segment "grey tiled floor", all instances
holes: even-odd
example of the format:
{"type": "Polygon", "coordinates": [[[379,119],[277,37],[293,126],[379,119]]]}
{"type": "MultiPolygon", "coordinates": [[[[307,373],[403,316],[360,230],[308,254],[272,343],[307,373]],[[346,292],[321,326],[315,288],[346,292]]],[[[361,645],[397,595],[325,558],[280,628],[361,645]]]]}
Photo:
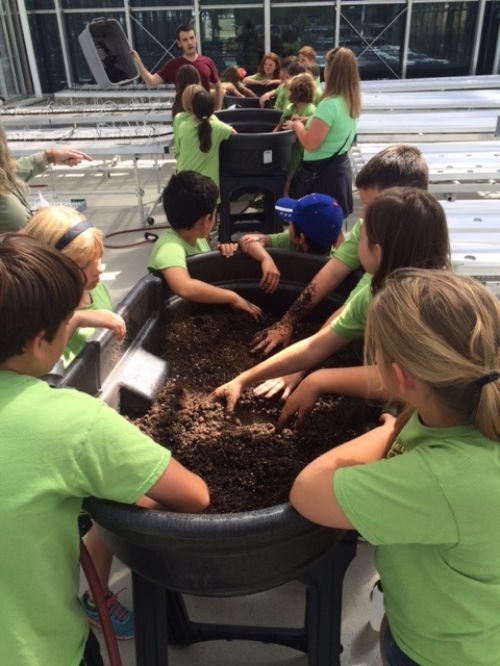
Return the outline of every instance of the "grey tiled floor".
{"type": "MultiPolygon", "coordinates": [[[[344,588],[342,635],[343,649],[342,666],[381,666],[378,651],[378,634],[371,629],[368,623],[370,611],[369,593],[376,576],[373,566],[373,550],[367,543],[360,543],[356,557],[347,573],[344,588]]],[[[278,620],[284,626],[299,626],[303,623],[304,601],[304,589],[300,583],[294,582],[271,591],[245,597],[228,599],[187,598],[187,604],[193,619],[221,622],[236,622],[242,624],[276,624],[278,620]]],[[[191,666],[195,664],[206,666],[307,666],[307,657],[299,652],[279,646],[240,641],[227,642],[218,641],[194,645],[187,648],[171,648],[169,652],[170,666],[191,666]]],[[[60,199],[66,191],[69,196],[86,196],[88,207],[86,214],[92,222],[106,233],[142,226],[137,210],[135,196],[125,193],[133,188],[132,176],[112,178],[112,187],[119,193],[113,196],[98,196],[99,192],[110,185],[102,177],[87,175],[81,178],[57,179],[60,199]]],[[[111,294],[114,303],[118,302],[146,271],[146,263],[151,245],[141,245],[134,248],[105,251],[106,270],[103,279],[111,294]]],[[[125,604],[132,607],[130,577],[127,569],[115,559],[110,587],[115,591],[125,588],[120,597],[125,604]]],[[[133,641],[119,643],[124,666],[133,666],[135,662],[133,641]]],[[[146,201],[152,202],[157,196],[154,177],[143,181],[146,201]]],[[[131,243],[143,239],[143,233],[126,235],[112,242],[131,243]]],[[[155,214],[156,225],[166,222],[160,207],[155,214]]],[[[170,172],[168,165],[163,171],[161,179],[164,184],[170,172]]],[[[49,193],[43,193],[49,199],[49,193]]]]}

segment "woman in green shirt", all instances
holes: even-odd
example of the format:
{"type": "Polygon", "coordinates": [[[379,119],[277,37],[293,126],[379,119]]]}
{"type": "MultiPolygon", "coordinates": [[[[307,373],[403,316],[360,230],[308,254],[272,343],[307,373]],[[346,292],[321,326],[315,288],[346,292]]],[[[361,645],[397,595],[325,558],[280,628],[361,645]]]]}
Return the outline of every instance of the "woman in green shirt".
{"type": "Polygon", "coordinates": [[[355,56],[351,50],[344,47],[327,52],[325,70],[325,92],[311,120],[304,126],[300,120],[290,121],[285,127],[294,130],[304,149],[303,159],[290,186],[290,197],[299,198],[313,191],[331,196],[337,200],[346,217],[353,211],[352,190],[352,174],[348,152],[354,138],[361,109],[360,79],[355,56]]]}
{"type": "Polygon", "coordinates": [[[16,160],[12,158],[7,142],[5,130],[0,127],[0,233],[17,231],[25,225],[32,215],[32,211],[26,197],[27,189],[27,181],[45,171],[49,164],[64,164],[68,166],[75,166],[83,160],[92,160],[89,156],[78,150],[71,148],[50,148],[43,152],[16,160]]]}

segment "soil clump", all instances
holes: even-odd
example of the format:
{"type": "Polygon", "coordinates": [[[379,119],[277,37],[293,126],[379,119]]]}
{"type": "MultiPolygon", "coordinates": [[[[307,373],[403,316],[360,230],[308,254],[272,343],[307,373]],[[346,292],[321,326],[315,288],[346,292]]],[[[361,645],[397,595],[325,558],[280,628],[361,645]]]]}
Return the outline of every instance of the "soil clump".
{"type": "MultiPolygon", "coordinates": [[[[240,399],[233,418],[227,418],[223,403],[214,402],[210,395],[215,388],[261,360],[249,351],[252,338],[263,326],[263,322],[255,322],[244,314],[213,310],[209,314],[176,316],[168,325],[165,334],[164,357],[170,362],[170,376],[147,414],[133,422],[159,443],[169,448],[179,461],[206,480],[211,494],[210,513],[228,513],[260,509],[286,502],[293,480],[306,464],[322,453],[364,431],[365,410],[363,401],[341,396],[321,396],[302,428],[295,430],[288,427],[278,434],[275,427],[282,403],[279,398],[270,400],[255,397],[250,388],[240,399]]],[[[359,355],[351,351],[335,355],[330,366],[359,364],[359,355]]],[[[317,330],[317,324],[300,324],[295,339],[305,338],[317,330]]]]}

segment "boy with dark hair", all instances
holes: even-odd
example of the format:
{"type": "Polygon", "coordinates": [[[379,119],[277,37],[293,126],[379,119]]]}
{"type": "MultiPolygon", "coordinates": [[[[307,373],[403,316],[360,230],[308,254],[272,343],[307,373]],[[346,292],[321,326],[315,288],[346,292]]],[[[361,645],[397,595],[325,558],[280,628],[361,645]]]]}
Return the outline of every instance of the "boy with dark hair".
{"type": "MultiPolygon", "coordinates": [[[[0,663],[27,666],[38,664],[60,664],[78,666],[96,644],[78,598],[78,563],[79,537],[77,520],[84,497],[93,496],[126,503],[137,502],[145,494],[170,510],[196,512],[203,510],[209,503],[208,489],[203,481],[172,458],[169,451],[157,444],[101,401],[75,390],[53,389],[38,378],[48,373],[60,356],[66,344],[68,322],[82,295],[83,281],[80,269],[61,253],[27,236],[10,234],[0,239],[0,409],[0,463],[2,470],[0,489],[0,529],[4,537],[0,551],[0,569],[2,576],[0,663]]],[[[98,655],[94,663],[102,663],[98,655]]]]}
{"type": "Polygon", "coordinates": [[[202,86],[208,91],[213,87],[215,91],[216,110],[221,108],[224,95],[224,91],[221,83],[216,65],[212,59],[198,53],[197,37],[193,26],[186,24],[177,26],[176,35],[177,45],[182,51],[182,55],[167,62],[154,74],[147,69],[137,51],[131,49],[130,53],[137,66],[140,75],[147,87],[154,87],[164,83],[175,83],[178,70],[186,64],[192,65],[198,70],[202,86]]]}
{"type": "MultiPolygon", "coordinates": [[[[261,351],[266,354],[278,346],[287,346],[290,341],[295,325],[345,279],[352,271],[360,269],[361,265],[358,254],[358,249],[362,219],[358,219],[349,237],[339,248],[334,251],[331,259],[317,274],[282,318],[274,325],[257,334],[253,341],[253,351],[261,351]]],[[[372,157],[359,172],[355,182],[364,208],[383,190],[393,186],[407,186],[428,189],[429,174],[428,167],[419,149],[413,146],[398,144],[386,148],[372,157]]],[[[362,288],[366,278],[362,278],[355,289],[362,288]]]]}
{"type": "Polygon", "coordinates": [[[252,233],[242,236],[239,240],[240,248],[247,254],[259,262],[262,270],[262,279],[259,286],[267,293],[273,293],[279,285],[280,273],[275,263],[265,248],[277,248],[322,255],[328,254],[332,251],[332,247],[342,235],[343,212],[334,198],[322,194],[309,194],[298,200],[286,198],[279,199],[276,203],[275,208],[277,214],[289,226],[287,231],[269,235],[252,233]]]}
{"type": "Polygon", "coordinates": [[[227,304],[236,309],[246,312],[255,318],[260,318],[262,314],[261,310],[232,290],[219,287],[191,278],[186,263],[187,257],[210,251],[207,239],[215,224],[217,210],[218,188],[211,179],[194,171],[185,171],[172,176],[162,195],[162,200],[166,216],[172,228],[161,235],[155,244],[148,261],[148,269],[152,272],[161,273],[170,289],[179,296],[187,300],[203,303],[227,304]]]}

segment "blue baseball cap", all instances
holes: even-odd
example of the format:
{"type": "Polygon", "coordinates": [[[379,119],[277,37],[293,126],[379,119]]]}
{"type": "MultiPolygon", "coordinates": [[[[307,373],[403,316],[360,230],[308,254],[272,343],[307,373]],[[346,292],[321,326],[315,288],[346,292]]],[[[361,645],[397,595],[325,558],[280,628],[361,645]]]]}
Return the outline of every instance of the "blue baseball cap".
{"type": "Polygon", "coordinates": [[[285,224],[294,223],[299,231],[316,243],[321,246],[331,245],[336,241],[342,229],[344,217],[342,209],[336,200],[328,195],[314,193],[305,196],[300,199],[280,198],[275,205],[275,211],[285,224]]]}

